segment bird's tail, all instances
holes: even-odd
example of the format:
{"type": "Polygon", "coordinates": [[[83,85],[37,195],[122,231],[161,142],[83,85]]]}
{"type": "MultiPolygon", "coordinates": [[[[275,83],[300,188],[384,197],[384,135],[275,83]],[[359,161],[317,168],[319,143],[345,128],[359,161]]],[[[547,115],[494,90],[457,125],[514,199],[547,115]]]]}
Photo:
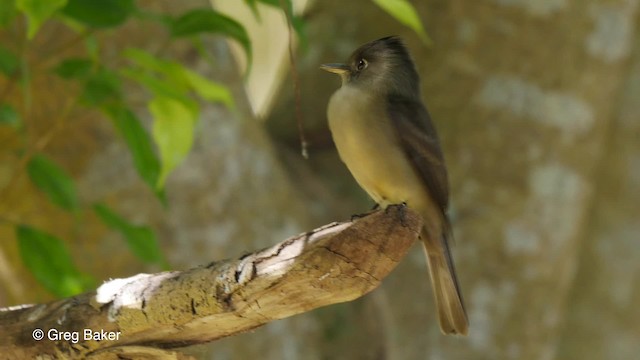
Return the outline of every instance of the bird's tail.
{"type": "Polygon", "coordinates": [[[421,236],[422,241],[426,255],[439,318],[440,325],[441,329],[444,334],[454,334],[467,335],[469,324],[461,293],[459,288],[454,266],[449,247],[446,235],[436,236],[430,235],[423,229],[421,236]]]}

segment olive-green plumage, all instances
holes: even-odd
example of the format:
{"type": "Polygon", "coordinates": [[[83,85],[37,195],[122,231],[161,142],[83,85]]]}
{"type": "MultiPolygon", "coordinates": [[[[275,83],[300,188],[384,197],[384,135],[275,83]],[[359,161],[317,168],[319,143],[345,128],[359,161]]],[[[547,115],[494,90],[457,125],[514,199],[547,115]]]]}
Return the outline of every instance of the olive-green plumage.
{"type": "Polygon", "coordinates": [[[446,334],[466,334],[468,330],[468,320],[457,280],[448,242],[452,235],[447,215],[448,201],[448,182],[446,169],[438,138],[427,111],[421,100],[418,74],[407,50],[398,37],[387,37],[363,45],[352,54],[347,64],[324,64],[321,69],[340,74],[343,86],[331,96],[328,108],[329,127],[341,158],[361,187],[384,209],[387,205],[404,203],[421,214],[424,222],[421,238],[427,258],[442,331],[446,334]]]}

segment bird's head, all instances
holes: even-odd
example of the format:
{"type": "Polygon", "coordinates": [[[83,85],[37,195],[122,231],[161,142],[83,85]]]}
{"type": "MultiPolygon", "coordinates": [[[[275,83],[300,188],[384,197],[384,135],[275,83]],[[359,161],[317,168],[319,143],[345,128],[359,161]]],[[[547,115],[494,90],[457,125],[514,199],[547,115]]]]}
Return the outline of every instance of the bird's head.
{"type": "Polygon", "coordinates": [[[354,51],[346,64],[338,64],[334,63],[321,65],[321,69],[340,75],[343,86],[357,86],[386,94],[393,93],[409,96],[420,96],[419,77],[409,53],[400,38],[393,36],[376,40],[363,45],[354,51]]]}

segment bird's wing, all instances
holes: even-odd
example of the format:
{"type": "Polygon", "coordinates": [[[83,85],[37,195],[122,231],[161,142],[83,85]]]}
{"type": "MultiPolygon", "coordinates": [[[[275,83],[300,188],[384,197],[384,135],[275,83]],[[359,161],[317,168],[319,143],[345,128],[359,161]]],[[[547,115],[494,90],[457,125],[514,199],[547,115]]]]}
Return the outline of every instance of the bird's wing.
{"type": "Polygon", "coordinates": [[[468,334],[468,320],[456,274],[449,244],[452,234],[446,211],[448,206],[448,179],[444,159],[435,129],[432,124],[428,113],[421,101],[400,96],[389,97],[387,108],[398,137],[399,141],[412,165],[441,211],[444,228],[440,236],[433,236],[428,230],[423,232],[421,237],[426,253],[442,331],[447,334],[468,334]]]}
{"type": "Polygon", "coordinates": [[[423,181],[434,200],[439,206],[445,218],[448,205],[449,192],[448,185],[448,178],[444,160],[437,135],[427,110],[421,101],[401,96],[389,96],[387,106],[387,110],[394,126],[400,143],[417,173],[423,181]]]}

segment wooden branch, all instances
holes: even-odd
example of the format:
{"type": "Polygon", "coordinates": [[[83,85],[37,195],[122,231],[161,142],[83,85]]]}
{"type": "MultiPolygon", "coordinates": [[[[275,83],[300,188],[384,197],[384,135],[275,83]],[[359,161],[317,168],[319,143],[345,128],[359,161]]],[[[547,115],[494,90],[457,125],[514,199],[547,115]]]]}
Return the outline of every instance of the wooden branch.
{"type": "Polygon", "coordinates": [[[353,300],[375,289],[404,256],[419,234],[421,223],[420,216],[406,207],[392,206],[386,210],[374,212],[352,222],[334,223],[284,241],[272,247],[232,260],[226,260],[181,272],[175,271],[156,274],[140,274],[129,278],[110,280],[93,292],[46,304],[25,306],[0,310],[0,355],[10,354],[17,359],[43,357],[47,359],[88,359],[143,358],[178,358],[175,353],[164,349],[202,343],[249,330],[269,322],[331,304],[353,300]],[[34,340],[39,334],[37,329],[43,330],[41,341],[34,340]]]}

